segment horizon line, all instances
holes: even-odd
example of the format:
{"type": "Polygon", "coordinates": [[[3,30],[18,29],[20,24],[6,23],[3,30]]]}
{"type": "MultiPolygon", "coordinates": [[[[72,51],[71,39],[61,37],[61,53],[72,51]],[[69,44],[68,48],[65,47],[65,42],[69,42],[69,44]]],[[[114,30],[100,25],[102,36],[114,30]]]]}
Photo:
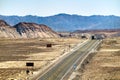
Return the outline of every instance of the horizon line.
{"type": "Polygon", "coordinates": [[[33,14],[21,15],[13,15],[15,14],[11,15],[0,14],[0,16],[17,16],[21,17],[30,16],[43,17],[49,17],[59,15],[69,15],[73,16],[71,15],[82,16],[87,16],[85,17],[90,16],[115,16],[120,17],[120,15],[116,15],[110,14],[111,15],[98,14],[87,15],[75,14],[63,13],[57,13],[59,14],[54,14],[46,16],[35,15],[33,14]]]}

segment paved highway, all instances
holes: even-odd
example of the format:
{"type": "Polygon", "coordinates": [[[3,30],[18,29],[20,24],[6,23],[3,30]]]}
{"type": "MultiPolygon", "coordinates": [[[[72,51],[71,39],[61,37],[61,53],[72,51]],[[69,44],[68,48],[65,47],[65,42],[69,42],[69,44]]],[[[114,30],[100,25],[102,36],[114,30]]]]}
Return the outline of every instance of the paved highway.
{"type": "Polygon", "coordinates": [[[78,62],[82,61],[83,58],[84,60],[84,56],[88,54],[91,50],[95,48],[96,44],[97,46],[100,41],[98,40],[89,40],[91,41],[87,41],[84,45],[79,47],[76,51],[72,52],[72,54],[70,54],[70,55],[66,57],[51,68],[49,68],[51,69],[47,71],[37,78],[36,80],[61,80],[65,78],[63,77],[65,77],[67,72],[72,71],[70,70],[72,66],[74,69],[78,64],[78,62]]]}

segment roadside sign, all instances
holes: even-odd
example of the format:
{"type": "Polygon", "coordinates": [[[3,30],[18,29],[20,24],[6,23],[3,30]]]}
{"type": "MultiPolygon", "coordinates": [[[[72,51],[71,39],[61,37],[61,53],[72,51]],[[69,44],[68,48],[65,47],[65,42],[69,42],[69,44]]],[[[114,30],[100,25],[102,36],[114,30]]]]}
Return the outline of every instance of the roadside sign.
{"type": "Polygon", "coordinates": [[[26,66],[31,67],[35,66],[34,65],[34,63],[30,62],[26,63],[26,66]]]}
{"type": "Polygon", "coordinates": [[[52,44],[47,44],[46,47],[52,47],[52,44]]]}

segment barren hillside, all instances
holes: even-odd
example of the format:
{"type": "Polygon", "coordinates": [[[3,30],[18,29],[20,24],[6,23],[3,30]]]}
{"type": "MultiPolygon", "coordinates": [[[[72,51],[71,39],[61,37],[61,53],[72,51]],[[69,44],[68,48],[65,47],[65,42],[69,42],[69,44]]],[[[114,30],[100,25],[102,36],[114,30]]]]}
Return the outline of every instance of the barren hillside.
{"type": "Polygon", "coordinates": [[[55,32],[50,28],[43,24],[30,23],[22,22],[23,23],[18,23],[18,24],[13,27],[15,27],[22,37],[27,38],[45,38],[58,37],[57,33],[55,32]]]}
{"type": "Polygon", "coordinates": [[[3,38],[20,38],[20,36],[18,32],[17,32],[15,28],[13,28],[4,21],[2,20],[0,20],[0,37],[3,38]]]}
{"type": "Polygon", "coordinates": [[[60,36],[57,34],[57,33],[47,26],[43,24],[29,23],[23,22],[19,23],[13,27],[12,27],[5,22],[6,21],[0,20],[0,37],[5,38],[50,38],[55,37],[53,38],[58,37],[60,36]]]}

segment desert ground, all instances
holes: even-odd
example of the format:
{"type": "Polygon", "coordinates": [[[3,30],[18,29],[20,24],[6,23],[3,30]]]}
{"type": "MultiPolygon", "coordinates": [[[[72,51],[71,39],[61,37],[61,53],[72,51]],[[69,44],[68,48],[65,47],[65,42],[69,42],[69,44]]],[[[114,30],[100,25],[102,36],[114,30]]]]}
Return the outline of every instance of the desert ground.
{"type": "Polygon", "coordinates": [[[120,36],[119,38],[117,37],[118,38],[104,39],[99,51],[97,51],[96,55],[90,60],[88,64],[86,64],[83,70],[79,69],[80,70],[76,71],[77,75],[74,79],[75,80],[120,80],[120,36]]]}
{"type": "Polygon", "coordinates": [[[43,68],[47,66],[51,63],[52,63],[56,60],[60,58],[60,56],[61,56],[66,53],[70,51],[70,49],[74,48],[78,43],[81,43],[86,40],[84,40],[75,38],[49,38],[45,39],[14,39],[16,40],[10,39],[0,39],[0,80],[25,80],[29,77],[34,74],[34,72],[42,70],[43,68]],[[27,68],[26,63],[30,62],[34,63],[34,67],[28,67],[27,68]],[[52,44],[52,47],[46,47],[46,44],[52,44]],[[28,70],[31,72],[28,74],[26,74],[27,69],[28,70]]]}

